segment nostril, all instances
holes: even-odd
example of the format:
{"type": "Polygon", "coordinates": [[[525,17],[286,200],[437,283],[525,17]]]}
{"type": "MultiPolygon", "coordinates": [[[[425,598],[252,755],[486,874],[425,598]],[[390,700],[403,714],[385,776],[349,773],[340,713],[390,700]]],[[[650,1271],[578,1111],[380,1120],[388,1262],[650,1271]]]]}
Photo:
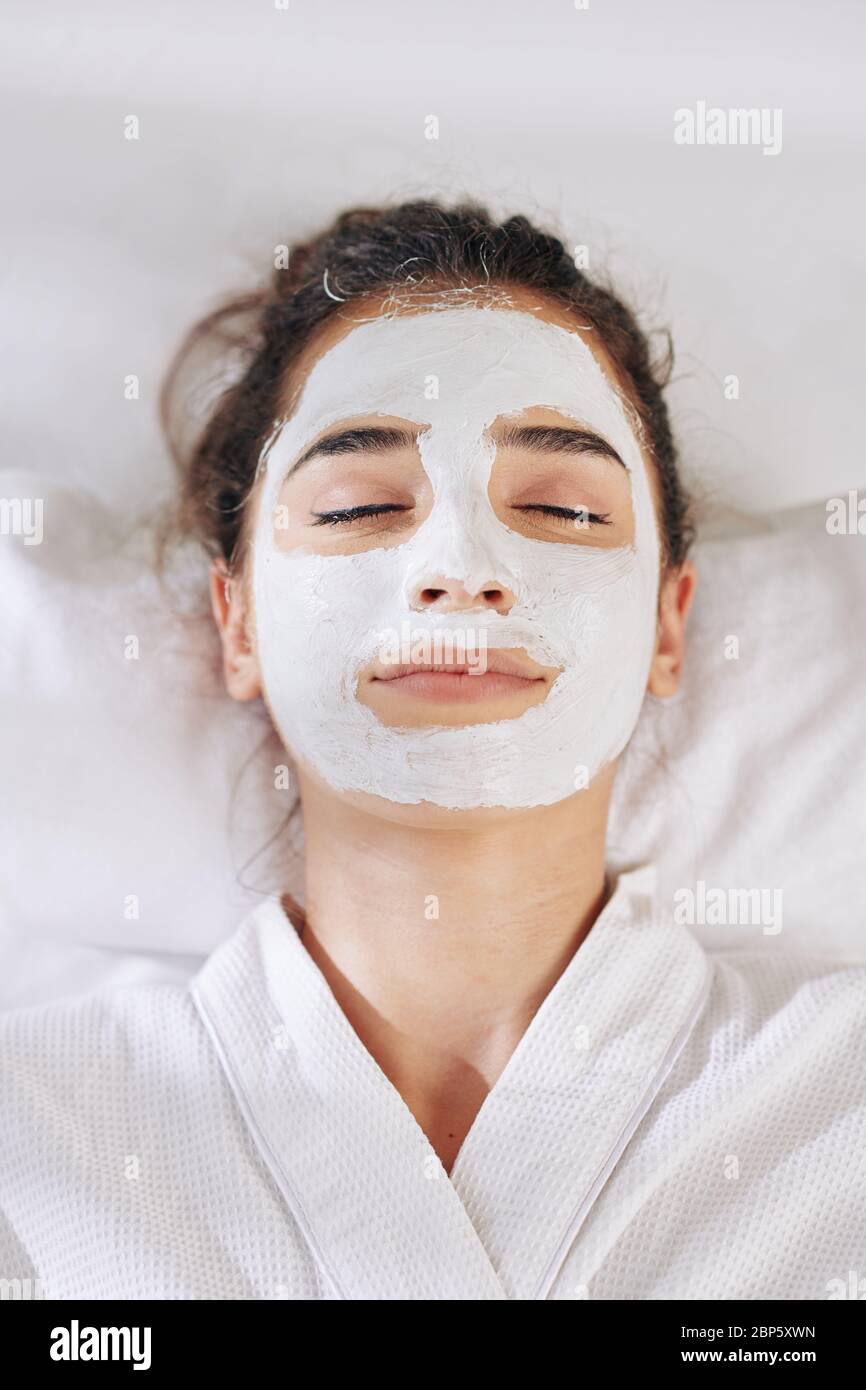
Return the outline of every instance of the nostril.
{"type": "Polygon", "coordinates": [[[507,607],[511,601],[508,591],[499,586],[492,585],[482,588],[473,588],[470,593],[462,583],[447,581],[443,585],[435,587],[431,585],[417,591],[413,602],[419,607],[433,607],[459,610],[481,606],[494,608],[501,611],[507,607]]]}

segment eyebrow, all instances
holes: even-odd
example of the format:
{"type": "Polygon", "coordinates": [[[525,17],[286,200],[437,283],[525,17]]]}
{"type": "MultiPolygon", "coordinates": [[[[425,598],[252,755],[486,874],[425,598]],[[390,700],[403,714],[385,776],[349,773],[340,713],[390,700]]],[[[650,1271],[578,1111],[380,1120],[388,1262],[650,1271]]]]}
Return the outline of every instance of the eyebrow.
{"type": "MultiPolygon", "coordinates": [[[[616,450],[599,435],[585,428],[574,426],[531,426],[509,425],[502,430],[495,442],[498,448],[523,448],[542,453],[561,453],[596,454],[610,459],[625,468],[625,464],[616,450]]],[[[396,427],[368,426],[344,429],[325,436],[310,446],[293,465],[287,476],[291,476],[313,457],[372,451],[378,452],[415,447],[417,436],[412,430],[396,427]]]]}
{"type": "Polygon", "coordinates": [[[510,425],[505,428],[496,442],[498,447],[526,448],[543,453],[556,453],[567,452],[583,454],[590,453],[606,457],[625,468],[626,466],[617,451],[604,439],[593,431],[577,426],[530,426],[510,425]]]}

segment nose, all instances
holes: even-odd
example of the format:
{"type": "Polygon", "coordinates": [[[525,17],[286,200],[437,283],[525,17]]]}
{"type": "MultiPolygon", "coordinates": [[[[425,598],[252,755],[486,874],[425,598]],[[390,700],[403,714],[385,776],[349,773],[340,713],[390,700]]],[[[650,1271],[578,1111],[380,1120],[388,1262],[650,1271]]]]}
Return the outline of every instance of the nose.
{"type": "Polygon", "coordinates": [[[503,615],[508,613],[515,602],[515,595],[508,589],[494,581],[480,586],[474,594],[462,582],[439,576],[434,577],[417,586],[411,597],[411,608],[416,611],[457,612],[480,608],[492,610],[503,615]]]}

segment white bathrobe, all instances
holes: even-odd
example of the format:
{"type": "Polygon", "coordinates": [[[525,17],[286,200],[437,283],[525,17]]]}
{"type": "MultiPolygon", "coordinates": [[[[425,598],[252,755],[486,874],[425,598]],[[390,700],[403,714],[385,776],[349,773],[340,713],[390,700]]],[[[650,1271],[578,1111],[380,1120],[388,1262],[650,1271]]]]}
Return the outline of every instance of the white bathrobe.
{"type": "Polygon", "coordinates": [[[653,907],[651,870],[621,875],[614,894],[542,1005],[476,1117],[449,1177],[402,1099],[352,1029],[275,897],[260,904],[206,962],[190,985],[141,985],[9,1013],[0,1022],[0,1279],[30,1281],[47,1298],[478,1300],[515,1299],[820,1299],[866,1295],[866,967],[770,950],[709,956],[688,932],[653,907]]]}

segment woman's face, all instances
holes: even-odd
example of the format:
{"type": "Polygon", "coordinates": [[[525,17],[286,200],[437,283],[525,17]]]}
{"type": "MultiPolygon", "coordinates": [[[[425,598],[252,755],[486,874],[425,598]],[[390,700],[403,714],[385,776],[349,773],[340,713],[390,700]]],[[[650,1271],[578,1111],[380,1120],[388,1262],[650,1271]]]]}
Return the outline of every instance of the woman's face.
{"type": "Polygon", "coordinates": [[[455,810],[484,806],[528,807],[578,794],[615,759],[632,732],[657,652],[660,549],[651,474],[612,378],[564,312],[519,293],[497,307],[465,306],[375,314],[356,305],[321,331],[292,376],[294,408],[276,427],[263,454],[252,525],[253,660],[272,716],[292,755],[337,792],[366,793],[403,805],[429,803],[455,810]]]}
{"type": "MultiPolygon", "coordinates": [[[[324,431],[294,460],[278,494],[274,542],[282,553],[305,551],[322,556],[349,556],[404,546],[430,518],[435,500],[433,482],[422,461],[418,437],[433,426],[392,414],[349,415],[324,431]]],[[[631,544],[635,532],[627,472],[598,436],[554,408],[536,406],[498,417],[483,432],[484,445],[495,453],[486,491],[490,507],[502,525],[529,539],[560,545],[611,549],[631,544]]],[[[538,663],[519,649],[487,650],[486,659],[464,642],[454,662],[425,660],[423,650],[398,662],[379,652],[360,669],[356,699],[374,711],[384,724],[396,727],[458,726],[512,719],[543,701],[562,667],[538,663]],[[468,665],[467,671],[441,669],[468,665]]],[[[444,547],[438,564],[435,553],[410,583],[409,605],[421,614],[454,615],[449,628],[460,629],[460,615],[480,611],[506,615],[518,600],[494,554],[479,557],[480,569],[474,577],[462,573],[459,560],[449,566],[444,547]]]]}

